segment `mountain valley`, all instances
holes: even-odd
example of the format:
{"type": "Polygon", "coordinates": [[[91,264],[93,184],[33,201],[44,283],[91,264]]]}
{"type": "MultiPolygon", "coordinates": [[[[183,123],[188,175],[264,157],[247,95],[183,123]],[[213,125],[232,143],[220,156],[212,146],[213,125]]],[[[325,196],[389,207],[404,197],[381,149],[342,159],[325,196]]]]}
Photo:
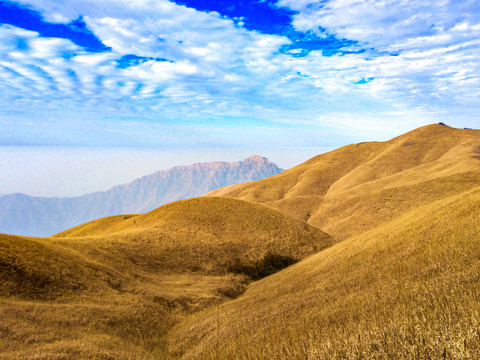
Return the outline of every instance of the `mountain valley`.
{"type": "Polygon", "coordinates": [[[291,169],[266,178],[212,190],[199,186],[208,195],[172,202],[144,214],[111,216],[85,223],[47,238],[0,234],[0,317],[0,359],[377,359],[480,359],[480,223],[480,130],[458,129],[436,124],[419,128],[385,142],[352,144],[315,157],[291,169]]]}

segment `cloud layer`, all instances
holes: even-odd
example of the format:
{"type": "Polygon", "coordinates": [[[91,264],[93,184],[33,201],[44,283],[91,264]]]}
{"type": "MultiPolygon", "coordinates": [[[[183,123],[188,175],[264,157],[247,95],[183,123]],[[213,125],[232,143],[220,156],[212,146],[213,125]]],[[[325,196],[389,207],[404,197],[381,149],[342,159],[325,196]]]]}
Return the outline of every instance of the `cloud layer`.
{"type": "MultiPolygon", "coordinates": [[[[327,1],[282,0],[269,6],[293,11],[292,24],[298,34],[304,34],[300,49],[291,33],[268,34],[245,28],[242,21],[229,18],[217,12],[200,11],[164,0],[114,0],[94,1],[23,0],[10,3],[39,12],[46,23],[68,25],[80,19],[91,33],[109,50],[93,52],[67,38],[50,37],[9,24],[0,25],[0,105],[3,109],[0,119],[0,125],[11,133],[0,137],[0,142],[17,141],[30,142],[31,138],[22,138],[21,129],[28,126],[38,131],[40,142],[50,142],[50,138],[41,139],[42,128],[52,130],[57,138],[73,138],[73,128],[84,136],[87,144],[93,132],[123,133],[122,142],[132,133],[132,124],[146,132],[153,123],[159,131],[178,135],[187,127],[201,138],[209,128],[259,125],[263,128],[292,128],[310,125],[320,131],[370,131],[378,126],[385,136],[430,122],[445,121],[457,126],[478,127],[476,115],[480,109],[480,8],[475,1],[452,2],[414,1],[331,0],[327,1]],[[330,39],[335,50],[318,48],[320,38],[330,39]]],[[[173,141],[161,136],[150,142],[161,145],[173,141]]]]}
{"type": "Polygon", "coordinates": [[[367,50],[364,54],[355,57],[360,61],[354,65],[359,74],[364,74],[374,80],[367,87],[370,92],[387,91],[389,96],[410,100],[407,104],[415,103],[420,106],[447,113],[451,107],[456,109],[466,106],[477,108],[480,98],[480,63],[476,54],[480,53],[480,4],[476,1],[434,1],[424,0],[384,1],[362,0],[356,1],[334,0],[320,2],[307,0],[280,0],[278,5],[287,7],[298,12],[294,17],[293,24],[298,31],[323,31],[357,41],[359,46],[367,50]]]}

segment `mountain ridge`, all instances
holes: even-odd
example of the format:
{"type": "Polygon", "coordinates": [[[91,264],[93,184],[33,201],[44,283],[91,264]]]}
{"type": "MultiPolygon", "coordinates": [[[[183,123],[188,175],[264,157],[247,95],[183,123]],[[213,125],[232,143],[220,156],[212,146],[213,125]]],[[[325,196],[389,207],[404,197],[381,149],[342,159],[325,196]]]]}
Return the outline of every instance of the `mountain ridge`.
{"type": "Polygon", "coordinates": [[[421,127],[387,141],[351,144],[328,153],[319,155],[272,178],[268,178],[255,183],[238,184],[214,190],[204,196],[226,196],[243,199],[268,205],[322,229],[336,238],[343,239],[379,224],[393,214],[384,207],[393,203],[397,211],[405,211],[409,207],[419,205],[406,200],[413,197],[419,201],[426,203],[469,187],[475,186],[480,180],[478,155],[480,143],[480,130],[456,129],[443,125],[434,124],[421,127]],[[435,185],[439,191],[425,191],[435,185]]]}

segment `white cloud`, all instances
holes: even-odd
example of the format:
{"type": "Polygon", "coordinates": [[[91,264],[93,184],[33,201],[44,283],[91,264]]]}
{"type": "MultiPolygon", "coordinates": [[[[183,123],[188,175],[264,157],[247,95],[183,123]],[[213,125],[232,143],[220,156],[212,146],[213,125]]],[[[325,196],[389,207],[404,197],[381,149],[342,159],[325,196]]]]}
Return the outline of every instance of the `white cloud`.
{"type": "Polygon", "coordinates": [[[272,62],[273,55],[281,45],[290,42],[285,38],[248,31],[235,25],[232,20],[222,18],[218,13],[204,13],[165,1],[136,1],[106,0],[101,3],[91,0],[69,2],[67,7],[62,1],[23,0],[20,2],[41,11],[46,20],[68,22],[82,16],[87,25],[104,44],[112,48],[112,52],[104,54],[90,54],[65,39],[40,38],[34,33],[22,34],[20,29],[16,29],[15,38],[21,39],[28,35],[28,49],[21,52],[31,59],[24,59],[32,68],[46,68],[55,81],[62,83],[62,91],[68,82],[64,75],[70,74],[72,86],[69,93],[74,92],[84,95],[123,96],[131,91],[112,91],[115,83],[120,88],[131,82],[140,83],[142,90],[136,95],[148,97],[161,93],[176,82],[181,82],[192,91],[199,93],[210,92],[216,93],[220,104],[224,87],[231,90],[231,79],[237,79],[237,83],[248,87],[242,91],[254,91],[259,82],[247,81],[253,76],[267,72],[273,73],[280,68],[272,62]],[[146,61],[123,68],[118,67],[116,61],[128,53],[142,57],[165,58],[173,62],[146,61]],[[68,60],[59,64],[56,72],[51,71],[49,63],[65,58],[68,54],[68,60]]]}
{"type": "Polygon", "coordinates": [[[41,59],[48,59],[57,57],[59,54],[66,55],[72,55],[79,52],[81,49],[70,41],[65,39],[53,38],[37,38],[39,37],[30,39],[29,44],[29,48],[28,56],[32,58],[41,59]]]}
{"type": "Polygon", "coordinates": [[[113,110],[151,119],[187,119],[232,116],[262,118],[280,122],[316,124],[331,124],[332,119],[349,127],[348,119],[361,118],[363,124],[380,118],[402,123],[402,115],[414,119],[411,123],[424,123],[423,118],[433,121],[450,108],[480,108],[480,59],[480,22],[475,2],[466,1],[456,7],[450,2],[413,1],[331,0],[321,7],[318,1],[302,0],[281,0],[278,4],[298,11],[293,23],[299,31],[316,30],[320,26],[338,37],[360,42],[342,50],[367,49],[364,53],[324,56],[321,50],[311,51],[307,56],[299,57],[301,50],[290,50],[289,54],[279,53],[281,47],[290,43],[289,38],[249,31],[214,12],[201,12],[163,0],[102,0],[73,0],[66,2],[58,0],[21,0],[20,2],[40,11],[47,21],[67,23],[81,16],[89,28],[112,52],[90,53],[66,39],[40,37],[37,33],[5,25],[0,25],[0,92],[14,89],[16,94],[26,99],[34,97],[61,109],[65,107],[65,100],[74,109],[88,109],[101,117],[113,110]],[[132,54],[142,58],[120,67],[122,56],[132,54]],[[151,58],[162,58],[170,61],[156,61],[151,58]],[[397,112],[400,107],[412,112],[397,112]],[[371,108],[377,111],[373,117],[371,108]]]}
{"type": "Polygon", "coordinates": [[[361,41],[376,46],[387,46],[407,38],[432,35],[447,31],[463,31],[479,23],[480,18],[478,1],[472,0],[465,1],[439,0],[425,0],[421,1],[411,0],[398,1],[394,0],[330,0],[325,3],[311,0],[300,1],[296,0],[279,0],[279,6],[284,6],[299,12],[294,18],[293,24],[300,30],[318,30],[319,25],[331,33],[336,34],[340,37],[361,41]]]}
{"type": "Polygon", "coordinates": [[[413,106],[429,106],[434,114],[439,107],[446,111],[467,106],[479,109],[480,100],[479,89],[480,58],[476,54],[480,53],[480,8],[478,1],[439,1],[427,0],[423,1],[407,0],[400,1],[388,0],[332,0],[325,2],[309,0],[280,0],[277,5],[287,7],[298,12],[294,17],[293,25],[300,31],[319,31],[319,26],[337,37],[360,42],[359,46],[364,48],[367,52],[340,57],[334,56],[329,59],[318,58],[314,61],[307,61],[302,71],[311,73],[316,85],[328,89],[328,83],[331,89],[347,90],[352,88],[352,79],[373,78],[374,80],[361,86],[363,93],[367,92],[377,98],[391,99],[396,102],[404,102],[413,106]]]}

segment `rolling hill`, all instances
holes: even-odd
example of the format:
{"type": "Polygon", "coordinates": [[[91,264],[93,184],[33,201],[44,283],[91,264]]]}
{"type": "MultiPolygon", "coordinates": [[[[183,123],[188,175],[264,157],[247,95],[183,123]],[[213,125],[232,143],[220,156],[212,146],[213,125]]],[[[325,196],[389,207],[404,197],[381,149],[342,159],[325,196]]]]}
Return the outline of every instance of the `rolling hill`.
{"type": "Polygon", "coordinates": [[[268,254],[299,260],[332,244],[331,238],[320,230],[271,208],[241,200],[214,197],[184,200],[166,205],[146,214],[108,217],[85,224],[49,238],[30,238],[7,235],[0,235],[0,297],[2,304],[0,315],[6,319],[0,326],[0,358],[13,359],[49,359],[108,358],[125,359],[163,358],[167,350],[164,339],[166,332],[188,314],[242,293],[250,281],[246,275],[233,269],[256,266],[268,254]],[[43,329],[41,335],[37,331],[37,325],[43,329]],[[68,331],[61,330],[67,325],[68,331]]]}
{"type": "Polygon", "coordinates": [[[479,313],[480,271],[480,130],[458,130],[443,125],[429,125],[384,142],[353,144],[316,157],[271,178],[220,188],[203,197],[170,203],[146,214],[113,216],[86,223],[48,238],[31,238],[8,235],[0,235],[0,317],[0,359],[330,359],[476,359],[480,357],[479,313]],[[275,255],[269,266],[285,258],[289,267],[256,281],[256,271],[275,255]]]}
{"type": "Polygon", "coordinates": [[[480,186],[429,204],[419,206],[369,231],[353,236],[286,269],[249,286],[244,294],[235,300],[192,316],[177,327],[169,336],[175,357],[183,359],[443,359],[478,359],[480,355],[480,297],[480,225],[480,186]]]}
{"type": "Polygon", "coordinates": [[[100,256],[103,263],[113,264],[120,268],[124,265],[117,259],[129,258],[128,266],[132,262],[143,269],[157,272],[161,270],[176,271],[190,271],[211,274],[222,274],[227,263],[239,260],[246,264],[260,260],[267,253],[277,253],[299,259],[316,252],[331,243],[330,237],[320,230],[271,208],[241,200],[218,197],[196,198],[170,203],[146,214],[131,216],[120,215],[97,220],[63,232],[52,237],[50,243],[73,247],[85,253],[94,247],[96,256],[100,256]]]}
{"type": "Polygon", "coordinates": [[[67,198],[50,198],[34,197],[22,194],[12,194],[0,196],[0,232],[28,236],[48,236],[86,222],[104,217],[113,215],[148,212],[164,204],[174,201],[203,195],[209,191],[219,187],[246,181],[257,180],[274,175],[282,171],[274,164],[262,157],[255,155],[244,160],[231,163],[221,162],[201,163],[188,166],[181,166],[142,177],[130,183],[116,186],[107,191],[92,193],[77,197],[67,198]]]}
{"type": "Polygon", "coordinates": [[[455,129],[444,125],[428,125],[385,142],[378,142],[353,144],[313,158],[306,162],[275,176],[260,181],[234,185],[212,191],[206,195],[226,196],[261,203],[276,208],[323,230],[336,238],[341,239],[369,230],[392,218],[417,207],[472,188],[480,183],[480,130],[455,129]]]}

